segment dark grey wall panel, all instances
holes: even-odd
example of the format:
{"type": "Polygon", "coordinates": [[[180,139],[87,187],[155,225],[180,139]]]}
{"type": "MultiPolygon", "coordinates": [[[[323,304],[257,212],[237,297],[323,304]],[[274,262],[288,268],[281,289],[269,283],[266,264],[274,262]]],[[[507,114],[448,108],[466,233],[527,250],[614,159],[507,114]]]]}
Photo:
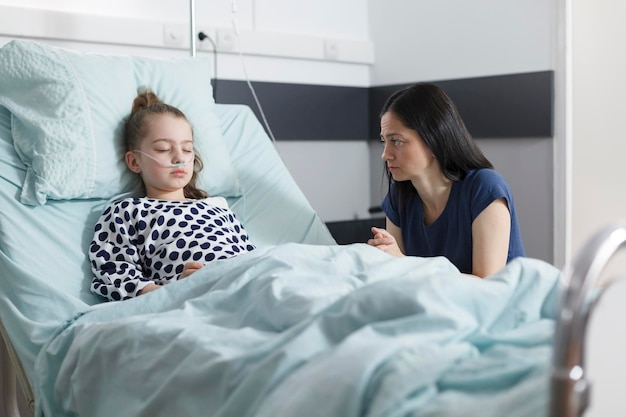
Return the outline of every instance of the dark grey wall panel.
{"type": "MultiPolygon", "coordinates": [[[[470,132],[475,138],[512,138],[551,137],[553,133],[553,93],[554,75],[553,71],[537,72],[431,82],[444,89],[456,105],[470,132]]],[[[374,87],[370,89],[371,118],[370,123],[370,136],[373,140],[379,136],[379,113],[387,98],[394,92],[410,84],[397,85],[374,87]]]]}
{"type": "MultiPolygon", "coordinates": [[[[368,88],[260,82],[252,82],[253,86],[275,138],[279,140],[367,140],[369,121],[368,88]]],[[[262,119],[246,81],[218,80],[216,102],[228,104],[246,104],[250,106],[261,121],[262,119]]]]}
{"type": "MultiPolygon", "coordinates": [[[[385,101],[392,93],[408,84],[372,87],[372,88],[262,82],[252,82],[271,128],[277,140],[361,140],[379,138],[379,113],[385,101]]],[[[471,134],[477,138],[516,138],[551,137],[553,133],[553,95],[554,71],[539,72],[439,81],[432,82],[443,88],[456,104],[471,134]]],[[[237,103],[249,105],[261,120],[260,114],[246,81],[218,80],[216,87],[216,102],[221,103],[237,103]]]]}

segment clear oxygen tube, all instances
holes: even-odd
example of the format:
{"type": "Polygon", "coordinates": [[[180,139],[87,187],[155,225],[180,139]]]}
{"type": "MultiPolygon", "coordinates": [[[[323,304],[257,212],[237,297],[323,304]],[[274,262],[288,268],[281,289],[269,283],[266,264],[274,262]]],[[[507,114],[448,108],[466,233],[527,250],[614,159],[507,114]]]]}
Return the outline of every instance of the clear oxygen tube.
{"type": "Polygon", "coordinates": [[[167,168],[172,168],[181,167],[185,166],[189,164],[193,161],[193,157],[191,160],[168,164],[164,163],[158,159],[147,153],[139,150],[133,150],[133,152],[139,153],[155,161],[160,167],[167,168]]]}

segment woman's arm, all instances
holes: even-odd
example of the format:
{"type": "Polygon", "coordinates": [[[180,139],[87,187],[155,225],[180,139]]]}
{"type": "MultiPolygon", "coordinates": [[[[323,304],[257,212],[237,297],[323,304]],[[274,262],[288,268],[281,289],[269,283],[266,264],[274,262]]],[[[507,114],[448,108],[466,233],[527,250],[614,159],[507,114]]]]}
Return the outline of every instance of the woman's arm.
{"type": "Polygon", "coordinates": [[[481,212],[472,223],[473,254],[472,259],[473,269],[472,273],[476,276],[482,278],[486,277],[500,270],[506,265],[508,254],[510,235],[511,219],[508,206],[504,198],[500,198],[494,201],[481,212]]]}

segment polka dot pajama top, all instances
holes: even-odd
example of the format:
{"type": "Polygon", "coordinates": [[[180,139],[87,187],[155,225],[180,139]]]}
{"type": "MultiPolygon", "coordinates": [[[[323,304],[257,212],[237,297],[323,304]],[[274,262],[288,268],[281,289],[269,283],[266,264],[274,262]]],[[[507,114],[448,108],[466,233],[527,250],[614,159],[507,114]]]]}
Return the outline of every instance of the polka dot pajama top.
{"type": "Polygon", "coordinates": [[[229,208],[225,199],[221,197],[211,197],[206,199],[185,201],[169,201],[146,198],[129,198],[113,203],[104,211],[95,227],[94,237],[89,250],[89,257],[94,275],[91,286],[93,292],[113,301],[136,297],[139,291],[151,282],[161,285],[176,281],[188,262],[206,263],[218,259],[225,259],[254,249],[243,226],[229,208]]]}

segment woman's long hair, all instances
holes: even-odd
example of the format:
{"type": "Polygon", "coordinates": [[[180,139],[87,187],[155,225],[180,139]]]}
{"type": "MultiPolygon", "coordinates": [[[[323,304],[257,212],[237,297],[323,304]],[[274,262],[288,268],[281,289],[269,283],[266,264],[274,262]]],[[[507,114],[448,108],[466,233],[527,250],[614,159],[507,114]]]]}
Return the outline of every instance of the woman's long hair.
{"type": "MultiPolygon", "coordinates": [[[[127,151],[132,151],[138,149],[139,142],[146,136],[146,119],[156,114],[170,114],[176,117],[184,119],[189,123],[184,113],[177,108],[165,103],[156,96],[153,92],[148,89],[143,89],[134,100],[130,116],[127,118],[124,129],[124,141],[127,151]]],[[[209,194],[195,186],[199,172],[203,169],[203,163],[198,153],[194,151],[194,163],[192,176],[188,184],[184,187],[183,191],[186,198],[195,199],[200,199],[207,198],[209,194]]],[[[192,131],[193,136],[193,128],[190,123],[192,131]]]]}
{"type": "MultiPolygon", "coordinates": [[[[417,83],[393,93],[387,100],[380,113],[380,117],[389,112],[394,114],[407,127],[414,130],[422,139],[431,151],[439,163],[445,177],[453,181],[458,181],[464,178],[469,170],[484,168],[493,169],[493,165],[484,155],[473,139],[466,127],[455,105],[442,89],[432,84],[426,83],[417,83]]],[[[416,192],[410,181],[394,181],[388,168],[385,163],[385,171],[388,177],[389,187],[394,183],[400,205],[399,209],[403,210],[410,196],[416,192]]]]}

